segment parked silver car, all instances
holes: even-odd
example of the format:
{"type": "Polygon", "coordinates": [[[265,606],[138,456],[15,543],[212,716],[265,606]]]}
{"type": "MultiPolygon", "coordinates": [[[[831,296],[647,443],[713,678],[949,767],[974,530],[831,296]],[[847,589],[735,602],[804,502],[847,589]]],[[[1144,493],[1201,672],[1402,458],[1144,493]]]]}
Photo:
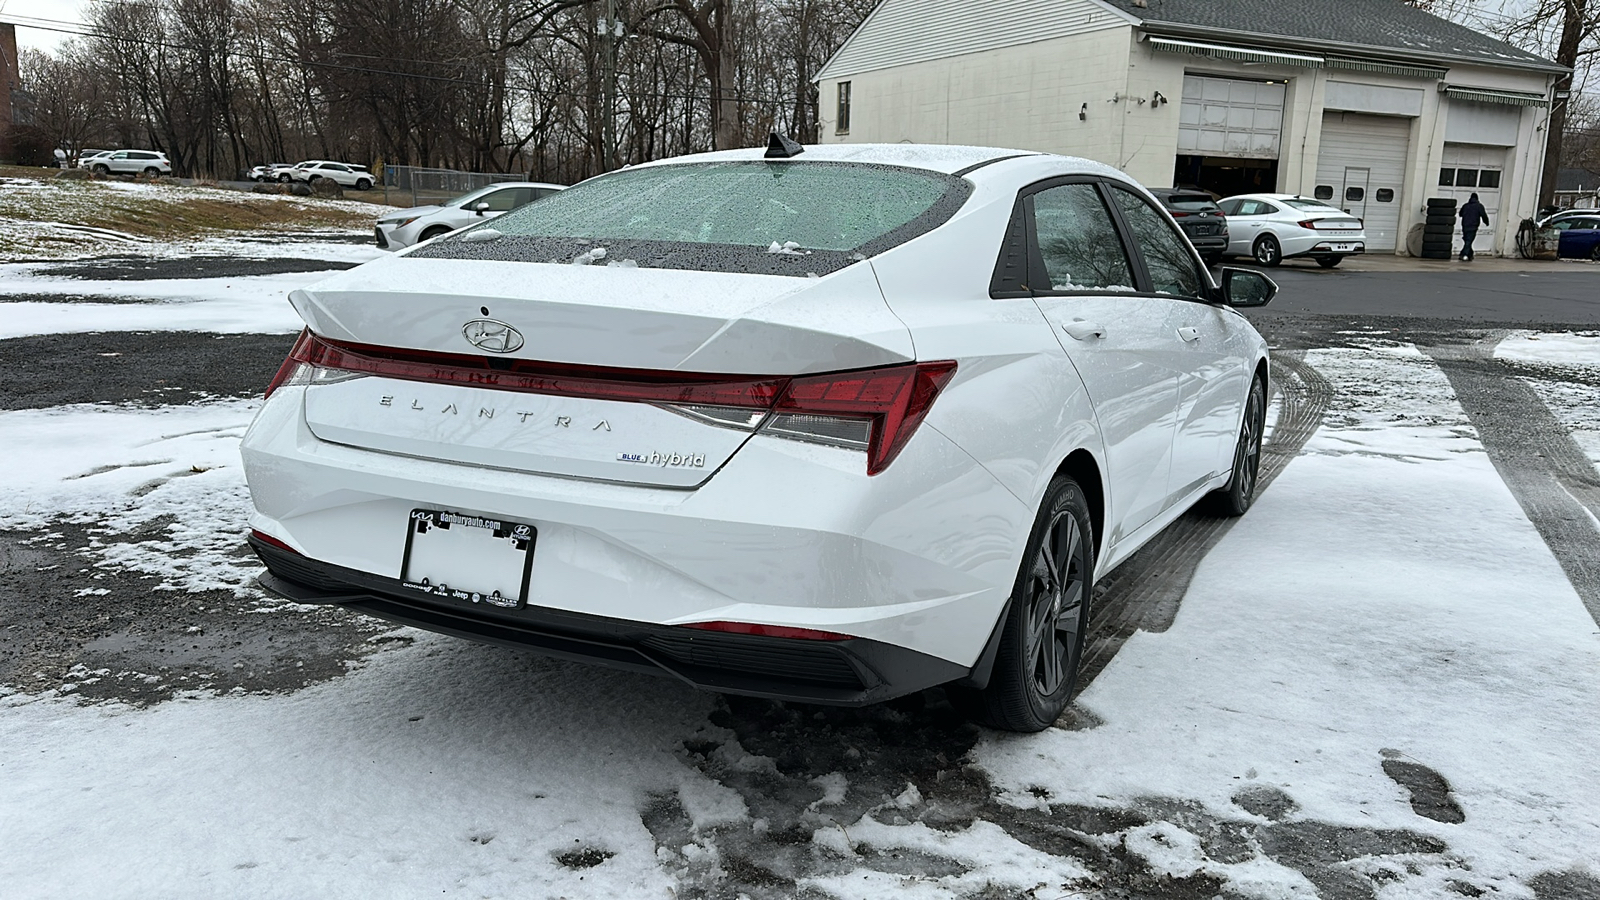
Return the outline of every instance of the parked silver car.
{"type": "Polygon", "coordinates": [[[385,249],[400,249],[499,215],[564,189],[562,185],[524,182],[502,182],[472,191],[437,205],[419,206],[387,213],[380,217],[375,226],[375,238],[378,247],[385,249]]]}
{"type": "Polygon", "coordinates": [[[1311,256],[1322,268],[1334,268],[1347,256],[1364,253],[1366,237],[1362,221],[1339,209],[1313,199],[1289,194],[1248,194],[1225,198],[1218,204],[1229,221],[1227,255],[1249,256],[1262,266],[1277,266],[1283,259],[1311,256]]]}

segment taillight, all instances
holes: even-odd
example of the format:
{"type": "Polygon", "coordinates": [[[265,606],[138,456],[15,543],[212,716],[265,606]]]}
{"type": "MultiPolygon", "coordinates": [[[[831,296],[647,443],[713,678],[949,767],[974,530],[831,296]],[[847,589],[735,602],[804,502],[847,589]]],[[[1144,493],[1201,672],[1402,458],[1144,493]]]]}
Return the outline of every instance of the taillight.
{"type": "Polygon", "coordinates": [[[288,355],[266,387],[264,396],[269,397],[280,387],[289,381],[296,371],[305,361],[311,343],[317,340],[308,329],[303,329],[288,355]]]}
{"type": "Polygon", "coordinates": [[[1299,227],[1309,230],[1316,230],[1317,225],[1315,220],[1304,220],[1297,223],[1299,227]]]}
{"type": "Polygon", "coordinates": [[[1169,210],[1170,214],[1175,218],[1180,218],[1190,216],[1192,213],[1185,211],[1169,210]]]}
{"type": "Polygon", "coordinates": [[[746,376],[597,367],[346,344],[319,337],[305,330],[267,389],[267,396],[283,385],[327,383],[365,375],[511,391],[602,400],[652,403],[707,423],[793,439],[865,450],[869,476],[883,471],[906,445],[955,371],[956,361],[905,364],[873,369],[813,376],[746,376]]]}
{"type": "Polygon", "coordinates": [[[840,641],[853,639],[851,635],[805,628],[724,621],[693,623],[682,626],[693,629],[726,633],[793,639],[827,641],[840,641]]]}
{"type": "Polygon", "coordinates": [[[916,430],[957,367],[954,361],[909,364],[855,372],[794,378],[775,406],[775,412],[763,431],[783,436],[861,447],[868,452],[868,475],[878,474],[892,462],[916,430]]]}

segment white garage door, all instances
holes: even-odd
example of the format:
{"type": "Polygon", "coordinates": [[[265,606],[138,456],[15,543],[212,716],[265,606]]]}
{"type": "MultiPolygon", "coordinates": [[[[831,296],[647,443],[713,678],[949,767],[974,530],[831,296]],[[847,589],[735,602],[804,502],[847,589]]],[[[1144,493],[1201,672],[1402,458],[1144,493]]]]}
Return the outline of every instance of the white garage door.
{"type": "Polygon", "coordinates": [[[1338,207],[1363,220],[1366,234],[1368,251],[1391,251],[1396,248],[1403,201],[1402,188],[1409,146],[1411,119],[1343,112],[1326,112],[1324,116],[1314,197],[1338,207]]]}
{"type": "MultiPolygon", "coordinates": [[[[1457,209],[1476,192],[1489,217],[1490,227],[1481,227],[1474,242],[1474,252],[1495,252],[1495,232],[1500,224],[1500,202],[1503,171],[1508,152],[1506,147],[1456,143],[1445,143],[1437,196],[1457,198],[1457,209]]],[[[1460,247],[1460,221],[1458,217],[1456,225],[1456,249],[1460,247]]]]}
{"type": "Polygon", "coordinates": [[[1279,82],[1259,82],[1194,75],[1185,75],[1177,153],[1188,155],[1266,159],[1278,159],[1286,84],[1279,82]]]}

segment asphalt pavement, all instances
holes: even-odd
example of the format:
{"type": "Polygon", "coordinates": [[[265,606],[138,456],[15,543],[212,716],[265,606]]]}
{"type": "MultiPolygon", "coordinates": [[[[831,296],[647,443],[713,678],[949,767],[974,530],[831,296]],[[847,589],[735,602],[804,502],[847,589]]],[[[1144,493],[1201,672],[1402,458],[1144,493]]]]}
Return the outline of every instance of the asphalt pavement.
{"type": "Polygon", "coordinates": [[[1547,262],[1531,264],[1528,270],[1510,271],[1462,262],[1456,270],[1436,271],[1390,265],[1381,271],[1329,270],[1290,264],[1264,271],[1280,285],[1280,293],[1267,308],[1250,314],[1251,318],[1305,315],[1424,319],[1509,327],[1556,326],[1592,327],[1600,324],[1600,264],[1547,262]]]}

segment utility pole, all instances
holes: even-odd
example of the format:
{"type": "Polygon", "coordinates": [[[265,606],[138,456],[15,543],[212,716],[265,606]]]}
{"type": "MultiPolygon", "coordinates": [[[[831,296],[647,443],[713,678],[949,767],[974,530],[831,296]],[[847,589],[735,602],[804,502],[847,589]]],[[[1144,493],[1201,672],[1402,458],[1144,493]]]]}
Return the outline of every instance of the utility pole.
{"type": "Polygon", "coordinates": [[[617,43],[623,32],[622,24],[616,17],[616,0],[604,0],[604,17],[599,26],[601,40],[603,79],[601,172],[611,171],[615,165],[616,138],[615,131],[616,103],[616,75],[617,43]]]}

